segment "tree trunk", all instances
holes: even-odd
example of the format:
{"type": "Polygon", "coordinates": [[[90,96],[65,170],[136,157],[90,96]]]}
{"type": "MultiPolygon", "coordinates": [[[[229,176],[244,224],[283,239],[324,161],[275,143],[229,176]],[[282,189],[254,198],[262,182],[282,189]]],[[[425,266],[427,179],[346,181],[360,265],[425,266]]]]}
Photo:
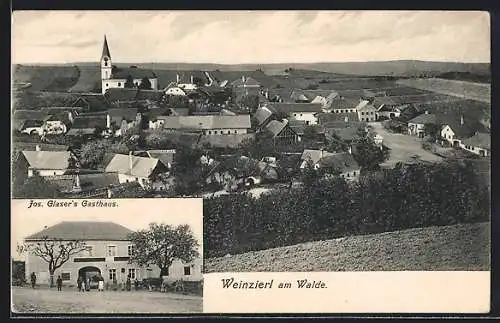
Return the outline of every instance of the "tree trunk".
{"type": "Polygon", "coordinates": [[[51,288],[54,287],[54,270],[51,270],[50,273],[50,286],[51,288]]]}

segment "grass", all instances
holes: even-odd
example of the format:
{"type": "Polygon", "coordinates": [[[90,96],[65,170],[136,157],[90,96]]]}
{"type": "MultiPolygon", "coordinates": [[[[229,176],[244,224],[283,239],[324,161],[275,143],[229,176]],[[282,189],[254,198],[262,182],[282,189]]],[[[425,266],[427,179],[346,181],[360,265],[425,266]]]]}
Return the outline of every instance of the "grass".
{"type": "Polygon", "coordinates": [[[490,270],[490,223],[479,223],[475,224],[461,224],[449,226],[421,228],[392,232],[359,236],[353,236],[330,240],[311,242],[290,246],[270,249],[225,257],[204,259],[205,273],[216,272],[274,272],[293,271],[297,272],[316,271],[399,271],[410,270],[415,271],[432,270],[436,271],[473,270],[490,270]]]}

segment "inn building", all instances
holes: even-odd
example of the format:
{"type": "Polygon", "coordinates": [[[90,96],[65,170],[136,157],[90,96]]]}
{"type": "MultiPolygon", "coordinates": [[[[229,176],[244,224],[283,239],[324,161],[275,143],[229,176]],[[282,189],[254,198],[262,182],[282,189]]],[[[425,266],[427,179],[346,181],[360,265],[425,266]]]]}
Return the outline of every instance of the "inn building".
{"type": "MultiPolygon", "coordinates": [[[[37,243],[43,241],[44,237],[51,239],[58,239],[63,243],[73,241],[85,241],[85,250],[71,256],[69,260],[55,271],[55,279],[60,274],[64,285],[76,285],[79,276],[91,279],[95,276],[102,276],[105,282],[112,283],[114,279],[119,283],[126,280],[129,275],[132,280],[139,280],[152,277],[159,277],[160,271],[159,267],[153,265],[149,267],[137,265],[129,262],[134,246],[128,237],[133,231],[121,225],[111,222],[64,221],[24,238],[24,243],[37,243]]],[[[176,259],[169,269],[168,275],[162,277],[166,280],[172,281],[176,280],[197,281],[202,279],[202,260],[199,258],[190,263],[185,263],[176,259]]],[[[30,253],[26,260],[26,278],[29,282],[31,273],[35,272],[38,284],[50,284],[50,275],[48,269],[48,263],[41,258],[30,253]]]]}

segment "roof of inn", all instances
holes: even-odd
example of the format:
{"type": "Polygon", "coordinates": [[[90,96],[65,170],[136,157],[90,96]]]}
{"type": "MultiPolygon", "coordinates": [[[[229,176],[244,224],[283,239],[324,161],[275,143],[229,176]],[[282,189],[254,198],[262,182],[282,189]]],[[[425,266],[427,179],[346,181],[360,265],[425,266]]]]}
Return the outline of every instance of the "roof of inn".
{"type": "Polygon", "coordinates": [[[82,221],[64,221],[40,231],[25,238],[26,241],[35,240],[40,240],[46,237],[53,239],[72,240],[90,240],[113,241],[128,241],[128,235],[133,231],[123,226],[112,222],[82,221]]]}

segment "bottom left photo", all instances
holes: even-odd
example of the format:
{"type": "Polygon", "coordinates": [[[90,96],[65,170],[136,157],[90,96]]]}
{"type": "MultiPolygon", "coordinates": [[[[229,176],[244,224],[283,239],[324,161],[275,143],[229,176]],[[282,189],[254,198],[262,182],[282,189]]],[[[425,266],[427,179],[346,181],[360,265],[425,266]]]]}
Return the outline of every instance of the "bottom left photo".
{"type": "Polygon", "coordinates": [[[201,313],[203,309],[203,238],[202,199],[135,199],[128,200],[106,200],[107,207],[85,207],[81,205],[100,205],[89,201],[73,201],[65,207],[47,207],[54,204],[54,200],[12,200],[11,227],[11,309],[14,314],[52,313],[57,315],[94,313],[109,314],[163,313],[201,313]]]}

